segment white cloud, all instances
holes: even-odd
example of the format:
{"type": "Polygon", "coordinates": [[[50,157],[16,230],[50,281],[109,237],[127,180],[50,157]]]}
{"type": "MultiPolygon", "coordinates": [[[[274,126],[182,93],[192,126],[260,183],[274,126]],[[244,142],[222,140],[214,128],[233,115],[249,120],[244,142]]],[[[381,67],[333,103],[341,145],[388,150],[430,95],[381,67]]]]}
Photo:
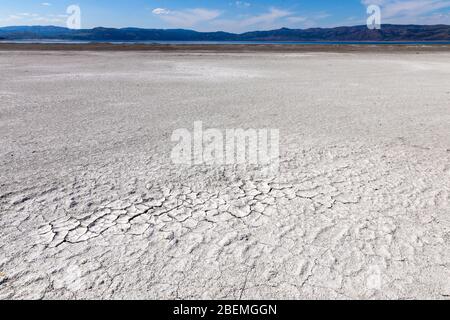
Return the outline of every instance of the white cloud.
{"type": "Polygon", "coordinates": [[[43,24],[64,24],[65,20],[63,15],[40,15],[36,13],[30,13],[24,12],[26,13],[21,13],[10,15],[7,17],[0,20],[2,22],[9,25],[12,24],[30,25],[43,24]]]}
{"type": "MultiPolygon", "coordinates": [[[[446,0],[362,0],[361,3],[367,6],[372,4],[379,5],[382,10],[382,19],[386,19],[389,22],[423,23],[429,17],[444,16],[447,14],[440,14],[435,12],[446,8],[450,8],[450,1],[446,0]]],[[[448,24],[450,21],[447,21],[448,24]]]]}
{"type": "Polygon", "coordinates": [[[173,11],[166,9],[160,8],[152,10],[153,14],[157,15],[164,21],[172,26],[189,28],[198,26],[201,23],[211,21],[219,17],[222,13],[221,11],[201,8],[179,10],[177,11],[173,11]]]}
{"type": "Polygon", "coordinates": [[[39,15],[35,13],[21,13],[19,14],[18,15],[18,16],[25,17],[38,17],[39,15]]]}
{"type": "Polygon", "coordinates": [[[158,15],[169,14],[170,12],[170,11],[164,8],[157,8],[152,11],[153,14],[158,15]]]}
{"type": "Polygon", "coordinates": [[[54,18],[42,16],[40,16],[33,19],[31,20],[35,22],[45,23],[49,23],[54,24],[52,23],[59,24],[64,22],[64,20],[58,18],[54,18]]]}
{"type": "Polygon", "coordinates": [[[251,3],[243,1],[235,1],[234,4],[236,7],[241,8],[247,8],[251,6],[251,3]]]}
{"type": "Polygon", "coordinates": [[[271,29],[280,27],[284,26],[283,19],[294,15],[294,13],[290,11],[275,8],[271,8],[269,11],[258,15],[248,15],[242,16],[236,19],[222,19],[214,21],[213,23],[217,28],[229,31],[237,32],[246,31],[250,29],[256,30],[257,29],[271,29]]]}
{"type": "Polygon", "coordinates": [[[21,19],[21,17],[17,15],[10,15],[6,18],[2,19],[2,21],[6,21],[6,22],[10,21],[17,20],[21,19]]]}
{"type": "Polygon", "coordinates": [[[44,6],[51,6],[51,3],[45,2],[40,5],[44,6]]]}
{"type": "Polygon", "coordinates": [[[283,9],[275,8],[273,7],[264,13],[256,15],[248,15],[239,17],[236,19],[217,19],[211,23],[219,29],[235,32],[244,32],[250,30],[263,30],[276,29],[284,27],[295,28],[307,28],[315,26],[319,20],[324,19],[330,16],[328,13],[322,12],[305,16],[300,16],[295,12],[283,9]]]}
{"type": "Polygon", "coordinates": [[[293,13],[289,11],[275,8],[270,8],[269,12],[251,17],[243,20],[239,23],[244,26],[253,26],[263,24],[271,24],[275,22],[277,20],[286,17],[291,16],[293,13]]]}
{"type": "MultiPolygon", "coordinates": [[[[160,7],[152,10],[153,15],[164,22],[168,28],[189,28],[201,31],[211,31],[244,32],[252,30],[265,30],[276,29],[284,27],[293,28],[305,28],[317,26],[319,21],[330,16],[327,12],[319,12],[299,15],[297,12],[286,9],[274,7],[267,8],[267,10],[257,14],[243,13],[247,11],[245,10],[234,15],[225,15],[226,12],[218,10],[202,8],[174,10],[160,7]]],[[[244,9],[250,7],[252,3],[243,1],[230,1],[229,5],[244,9]]]]}

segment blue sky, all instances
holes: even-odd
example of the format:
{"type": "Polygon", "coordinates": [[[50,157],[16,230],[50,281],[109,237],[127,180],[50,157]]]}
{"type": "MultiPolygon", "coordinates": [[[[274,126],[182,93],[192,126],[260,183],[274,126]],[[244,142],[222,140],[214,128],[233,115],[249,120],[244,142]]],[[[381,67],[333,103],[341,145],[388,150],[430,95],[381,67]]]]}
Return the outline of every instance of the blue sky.
{"type": "Polygon", "coordinates": [[[42,1],[30,0],[0,0],[0,26],[21,25],[52,25],[65,26],[67,18],[66,10],[69,5],[78,4],[81,9],[81,22],[83,28],[90,28],[99,26],[112,27],[179,28],[193,29],[201,31],[215,31],[220,30],[234,32],[275,29],[282,27],[296,28],[325,27],[365,24],[367,16],[366,7],[371,4],[381,5],[382,23],[450,24],[450,0],[289,0],[244,0],[240,1],[224,0],[81,0],[46,0],[42,1]]]}

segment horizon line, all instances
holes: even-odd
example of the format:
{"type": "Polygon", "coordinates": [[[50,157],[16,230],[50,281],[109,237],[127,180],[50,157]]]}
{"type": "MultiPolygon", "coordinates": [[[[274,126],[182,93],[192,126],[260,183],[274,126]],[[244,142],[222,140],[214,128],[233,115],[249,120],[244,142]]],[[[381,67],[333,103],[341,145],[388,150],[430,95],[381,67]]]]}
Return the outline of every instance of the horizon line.
{"type": "MultiPolygon", "coordinates": [[[[239,33],[229,32],[221,30],[211,31],[199,31],[194,29],[176,28],[155,28],[135,27],[131,26],[123,27],[112,27],[98,26],[89,28],[71,29],[66,26],[48,25],[16,25],[6,26],[0,27],[0,29],[13,28],[51,27],[64,29],[76,31],[79,30],[109,29],[119,30],[128,29],[151,30],[161,30],[165,31],[178,30],[190,31],[200,33],[224,33],[238,35],[255,32],[265,32],[283,30],[283,29],[290,30],[300,30],[302,31],[318,29],[334,29],[341,28],[364,27],[367,25],[363,24],[359,24],[357,25],[344,25],[332,27],[324,27],[298,28],[293,28],[283,27],[275,29],[267,29],[255,30],[247,31],[239,33]]],[[[385,24],[381,24],[381,26],[403,26],[401,27],[409,26],[428,27],[443,26],[450,27],[450,24],[397,24],[387,23],[385,24]]]]}

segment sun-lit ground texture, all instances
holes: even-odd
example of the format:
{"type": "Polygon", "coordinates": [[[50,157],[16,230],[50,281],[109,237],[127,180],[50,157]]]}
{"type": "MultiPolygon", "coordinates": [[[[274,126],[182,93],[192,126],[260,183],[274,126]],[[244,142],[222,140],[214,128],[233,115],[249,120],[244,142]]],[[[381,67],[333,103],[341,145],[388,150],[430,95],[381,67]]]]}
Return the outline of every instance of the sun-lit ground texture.
{"type": "Polygon", "coordinates": [[[0,298],[68,298],[87,299],[159,298],[291,299],[450,298],[450,53],[314,53],[52,52],[0,52],[0,298]],[[193,129],[194,121],[202,121],[206,128],[280,128],[280,175],[265,177],[258,175],[259,168],[190,166],[175,166],[170,159],[172,131],[179,128],[193,129]]]}

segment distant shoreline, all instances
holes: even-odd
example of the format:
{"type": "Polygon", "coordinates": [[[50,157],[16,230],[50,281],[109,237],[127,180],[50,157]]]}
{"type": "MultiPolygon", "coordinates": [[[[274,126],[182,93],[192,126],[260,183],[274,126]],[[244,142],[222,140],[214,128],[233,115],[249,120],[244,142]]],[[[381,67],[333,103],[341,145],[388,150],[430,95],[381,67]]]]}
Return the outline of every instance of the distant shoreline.
{"type": "Polygon", "coordinates": [[[123,44],[103,43],[73,44],[51,43],[47,44],[31,43],[0,43],[0,51],[151,51],[178,52],[182,51],[191,52],[228,52],[232,53],[247,52],[338,52],[354,52],[379,53],[410,52],[414,53],[427,52],[450,52],[450,44],[422,44],[418,45],[402,44],[325,44],[307,44],[301,45],[279,44],[123,44]]]}
{"type": "Polygon", "coordinates": [[[371,30],[365,23],[364,25],[346,26],[327,28],[319,28],[297,29],[283,28],[272,30],[257,30],[240,33],[233,33],[221,31],[205,32],[183,29],[152,29],[128,27],[124,28],[97,27],[89,29],[72,29],[55,26],[18,26],[0,27],[0,38],[11,41],[30,40],[35,39],[39,42],[48,40],[86,42],[94,41],[99,42],[120,42],[170,42],[175,41],[190,42],[194,41],[207,42],[334,42],[421,42],[426,41],[450,43],[450,25],[441,24],[433,25],[406,25],[382,24],[380,29],[371,30]]]}
{"type": "Polygon", "coordinates": [[[108,40],[91,40],[93,41],[82,40],[78,41],[74,40],[37,39],[10,40],[6,39],[0,39],[0,43],[15,44],[75,44],[79,45],[84,44],[99,44],[130,45],[450,45],[450,41],[369,41],[371,40],[363,41],[284,41],[162,41],[158,40],[138,41],[117,40],[112,41],[108,40]]]}

